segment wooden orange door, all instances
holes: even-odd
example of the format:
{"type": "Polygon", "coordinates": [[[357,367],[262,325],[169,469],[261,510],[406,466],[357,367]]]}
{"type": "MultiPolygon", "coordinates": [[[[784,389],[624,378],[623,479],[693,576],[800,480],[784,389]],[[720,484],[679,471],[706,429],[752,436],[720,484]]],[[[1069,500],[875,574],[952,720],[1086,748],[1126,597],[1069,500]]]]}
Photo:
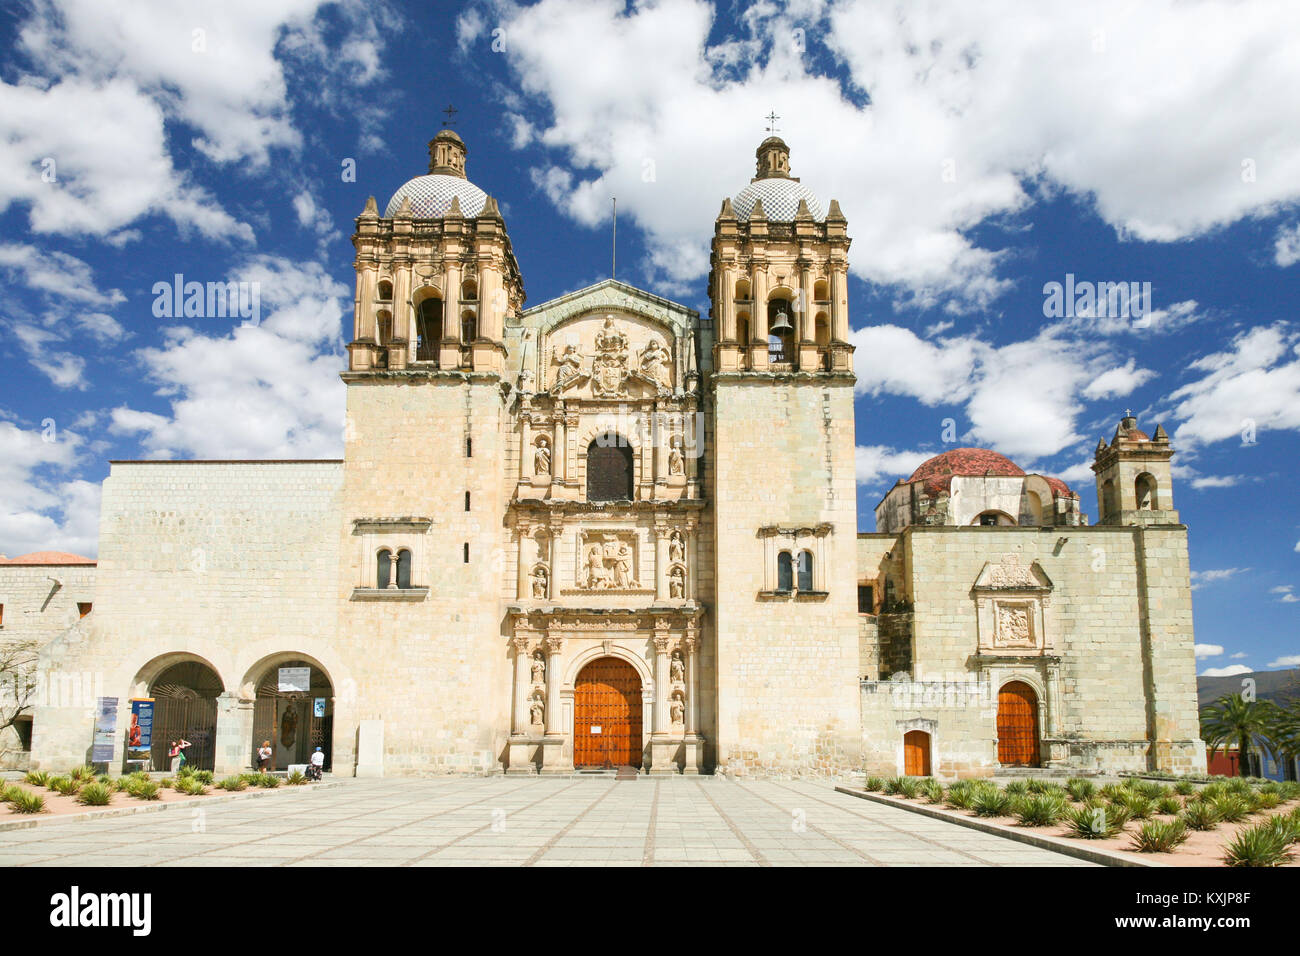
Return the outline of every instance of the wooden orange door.
{"type": "Polygon", "coordinates": [[[615,658],[605,657],[592,662],[582,669],[575,684],[574,749],[574,763],[576,767],[632,766],[640,768],[642,761],[642,695],[640,679],[631,664],[615,658]]]}
{"type": "Polygon", "coordinates": [[[1036,693],[1030,686],[1022,682],[1016,681],[1004,685],[999,692],[997,720],[998,756],[1000,764],[1019,766],[1039,766],[1038,703],[1036,693]]]}
{"type": "Polygon", "coordinates": [[[916,730],[906,732],[904,739],[904,752],[905,774],[909,776],[927,776],[931,775],[930,754],[930,736],[927,732],[916,730]]]}

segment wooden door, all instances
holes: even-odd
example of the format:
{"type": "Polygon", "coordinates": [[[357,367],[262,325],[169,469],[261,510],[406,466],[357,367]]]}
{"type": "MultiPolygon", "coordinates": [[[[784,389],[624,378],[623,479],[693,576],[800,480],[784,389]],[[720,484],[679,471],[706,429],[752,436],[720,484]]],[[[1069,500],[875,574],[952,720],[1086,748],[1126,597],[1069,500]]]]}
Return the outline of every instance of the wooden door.
{"type": "Polygon", "coordinates": [[[905,774],[909,776],[927,776],[931,775],[930,754],[930,736],[926,731],[914,730],[906,733],[904,737],[904,752],[905,774]]]}
{"type": "Polygon", "coordinates": [[[1038,704],[1036,692],[1030,686],[1022,682],[1016,681],[1004,685],[999,692],[997,720],[998,756],[1000,764],[1018,766],[1039,766],[1038,704]]]}
{"type": "Polygon", "coordinates": [[[640,679],[630,663],[606,656],[583,667],[575,683],[574,750],[575,767],[633,766],[638,768],[642,762],[642,695],[640,679]]]}

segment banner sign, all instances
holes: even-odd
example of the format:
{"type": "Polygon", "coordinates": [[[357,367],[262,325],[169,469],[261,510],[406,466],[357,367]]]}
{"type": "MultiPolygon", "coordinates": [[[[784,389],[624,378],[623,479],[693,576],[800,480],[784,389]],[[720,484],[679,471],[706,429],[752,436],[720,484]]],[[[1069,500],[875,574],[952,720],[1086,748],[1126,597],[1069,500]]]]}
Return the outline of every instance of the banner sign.
{"type": "Polygon", "coordinates": [[[102,697],[97,699],[96,716],[91,758],[94,763],[112,762],[115,740],[118,697],[102,697]]]}
{"type": "Polygon", "coordinates": [[[319,697],[314,699],[313,708],[313,716],[316,718],[324,718],[326,711],[326,698],[319,697]]]}
{"type": "Polygon", "coordinates": [[[127,750],[149,750],[152,746],[152,729],[155,701],[151,698],[137,698],[131,700],[132,719],[127,738],[127,750]]]}
{"type": "Polygon", "coordinates": [[[311,667],[280,667],[278,671],[278,691],[283,692],[309,692],[311,667]]]}

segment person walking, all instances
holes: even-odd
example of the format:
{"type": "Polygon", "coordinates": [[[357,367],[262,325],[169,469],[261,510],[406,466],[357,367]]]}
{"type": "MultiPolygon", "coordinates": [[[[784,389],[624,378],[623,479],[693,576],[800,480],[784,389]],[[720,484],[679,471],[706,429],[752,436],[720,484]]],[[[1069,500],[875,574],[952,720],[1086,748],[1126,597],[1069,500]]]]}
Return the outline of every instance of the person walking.
{"type": "Polygon", "coordinates": [[[322,748],[318,746],[310,757],[309,777],[313,780],[318,781],[322,779],[322,773],[325,755],[323,753],[322,748]]]}
{"type": "Polygon", "coordinates": [[[270,764],[273,753],[269,740],[265,740],[257,752],[258,760],[258,768],[260,772],[265,773],[270,769],[270,764]]]}

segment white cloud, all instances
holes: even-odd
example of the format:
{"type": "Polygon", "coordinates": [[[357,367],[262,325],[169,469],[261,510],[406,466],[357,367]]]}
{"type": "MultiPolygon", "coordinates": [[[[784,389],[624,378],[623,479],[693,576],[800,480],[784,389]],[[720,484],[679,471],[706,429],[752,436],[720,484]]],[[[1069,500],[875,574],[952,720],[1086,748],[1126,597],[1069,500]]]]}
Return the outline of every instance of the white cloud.
{"type": "Polygon", "coordinates": [[[1190,484],[1194,489],[1229,487],[1235,486],[1246,478],[1241,475],[1226,475],[1222,476],[1212,476],[1196,477],[1191,480],[1190,484]]]}
{"type": "Polygon", "coordinates": [[[1271,588],[1269,592],[1278,595],[1279,602],[1284,603],[1300,603],[1300,597],[1294,593],[1294,587],[1291,585],[1285,585],[1271,588]]]}
{"type": "Polygon", "coordinates": [[[1230,656],[1231,659],[1243,659],[1249,656],[1244,652],[1238,652],[1231,655],[1230,656]]]}
{"type": "Polygon", "coordinates": [[[229,278],[260,283],[262,307],[270,313],[258,326],[239,326],[228,332],[212,333],[183,325],[164,329],[164,346],[144,348],[137,353],[150,378],[170,403],[169,415],[122,406],[112,410],[110,430],[116,434],[137,435],[150,456],[207,458],[336,457],[341,453],[345,390],[337,375],[342,363],[340,321],[352,293],[316,263],[301,263],[261,255],[229,278]]]}
{"type": "Polygon", "coordinates": [[[1227,350],[1203,357],[1191,363],[1190,368],[1203,376],[1176,389],[1169,396],[1173,415],[1182,421],[1174,433],[1175,442],[1185,449],[1230,438],[1241,440],[1244,431],[1260,432],[1270,429],[1300,429],[1300,338],[1282,322],[1270,326],[1260,326],[1238,335],[1227,350]]]}
{"type": "Polygon", "coordinates": [[[1269,662],[1265,667],[1274,668],[1283,668],[1300,667],[1300,653],[1293,655],[1283,655],[1274,660],[1269,662]]]}
{"type": "Polygon", "coordinates": [[[1201,671],[1199,676],[1208,677],[1222,677],[1233,676],[1241,674],[1251,673],[1252,669],[1243,665],[1230,665],[1219,668],[1211,668],[1201,671]]]}
{"type": "Polygon", "coordinates": [[[1203,571],[1191,571],[1191,578],[1193,591],[1205,585],[1228,579],[1250,570],[1249,568],[1227,568],[1225,569],[1215,569],[1203,571]]]}
{"type": "MultiPolygon", "coordinates": [[[[694,280],[707,269],[708,213],[747,183],[762,116],[776,109],[796,173],[824,199],[838,197],[851,224],[853,271],[921,302],[981,306],[1007,288],[997,273],[1000,253],[968,239],[972,226],[1019,212],[1042,197],[1066,191],[1084,199],[1122,236],[1154,241],[1182,240],[1247,217],[1268,215],[1300,195],[1300,130],[1291,122],[1286,98],[1257,94],[1300,86],[1300,61],[1290,55],[1290,37],[1300,31],[1300,8],[1283,0],[1252,4],[1102,1],[1086,5],[932,2],[888,4],[869,0],[750,7],[739,35],[715,36],[715,6],[700,0],[663,0],[629,7],[620,0],[544,0],[526,7],[503,1],[464,12],[457,24],[467,57],[482,56],[486,20],[503,24],[504,51],[524,93],[549,119],[535,133],[573,182],[546,195],[577,222],[593,225],[608,218],[610,196],[647,231],[650,258],[670,281],[694,280]],[[825,63],[826,47],[848,69],[848,81],[810,72],[825,63]],[[795,26],[805,29],[806,56],[791,41],[795,26]],[[832,130],[837,149],[817,149],[832,130]],[[1235,103],[1232,110],[1207,110],[1206,103],[1235,103]],[[1134,142],[1144,143],[1142,161],[1133,161],[1134,142]],[[1243,146],[1207,151],[1205,142],[1243,146]]],[[[563,180],[547,171],[541,182],[556,188],[563,180]]]]}
{"type": "Polygon", "coordinates": [[[0,245],[0,265],[9,277],[46,296],[72,303],[113,306],[126,300],[124,295],[119,289],[100,289],[94,279],[91,267],[83,261],[71,255],[55,250],[44,250],[28,244],[9,243],[0,245]]]}
{"type": "Polygon", "coordinates": [[[895,450],[886,446],[856,446],[855,451],[856,479],[858,484],[870,487],[893,484],[897,479],[905,479],[923,462],[934,456],[938,452],[913,450],[895,450]]]}
{"type": "Polygon", "coordinates": [[[1276,264],[1281,267],[1286,267],[1300,261],[1300,223],[1286,227],[1279,228],[1275,237],[1274,258],[1276,264]]]}
{"type": "Polygon", "coordinates": [[[0,420],[0,552],[11,557],[36,550],[64,550],[90,556],[96,552],[99,509],[99,485],[73,478],[83,440],[75,431],[52,428],[25,428],[10,420],[0,420]]]}
{"type": "Polygon", "coordinates": [[[1224,654],[1224,649],[1221,645],[1205,644],[1198,643],[1194,645],[1194,654],[1197,659],[1218,656],[1224,654]]]}
{"type": "Polygon", "coordinates": [[[1083,396],[1089,399],[1097,399],[1121,397],[1131,393],[1157,374],[1152,370],[1136,368],[1135,359],[1129,358],[1125,365],[1109,369],[1091,380],[1082,390],[1083,396]]]}

